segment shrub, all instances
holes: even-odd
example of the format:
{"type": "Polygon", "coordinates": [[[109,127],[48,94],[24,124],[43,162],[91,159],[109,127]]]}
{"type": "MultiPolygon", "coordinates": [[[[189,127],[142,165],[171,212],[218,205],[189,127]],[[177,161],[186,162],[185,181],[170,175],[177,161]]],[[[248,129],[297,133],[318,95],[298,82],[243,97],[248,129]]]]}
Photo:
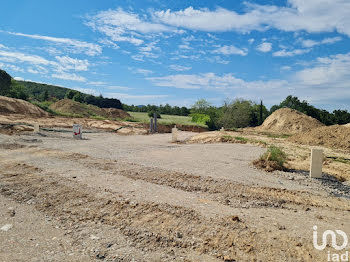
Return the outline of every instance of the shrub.
{"type": "Polygon", "coordinates": [[[277,163],[281,168],[286,161],[287,157],[286,153],[282,151],[283,150],[278,147],[274,146],[270,146],[267,151],[261,157],[262,160],[278,162],[277,163]]]}
{"type": "Polygon", "coordinates": [[[193,113],[195,114],[191,114],[192,120],[190,121],[201,124],[206,124],[206,122],[210,121],[210,116],[205,114],[197,113],[193,113]]]}
{"type": "Polygon", "coordinates": [[[161,116],[159,112],[155,111],[150,111],[149,110],[148,115],[150,118],[154,118],[154,117],[155,112],[157,117],[159,119],[161,119],[161,116]]]}
{"type": "Polygon", "coordinates": [[[270,146],[266,152],[260,157],[260,159],[253,161],[254,165],[259,168],[264,169],[269,172],[271,172],[275,170],[285,170],[284,165],[287,159],[287,157],[286,153],[282,151],[283,150],[275,146],[270,146]]]}

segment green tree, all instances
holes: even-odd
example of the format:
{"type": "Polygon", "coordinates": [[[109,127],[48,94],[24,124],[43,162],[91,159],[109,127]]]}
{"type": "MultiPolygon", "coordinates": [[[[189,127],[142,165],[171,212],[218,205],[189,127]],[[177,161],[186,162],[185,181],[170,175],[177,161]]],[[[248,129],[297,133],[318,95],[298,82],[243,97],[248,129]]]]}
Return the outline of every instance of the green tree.
{"type": "Polygon", "coordinates": [[[253,118],[253,103],[250,101],[239,99],[235,99],[237,100],[229,101],[225,101],[224,105],[222,109],[222,114],[219,120],[220,125],[226,128],[241,128],[246,127],[250,125],[253,118]]]}
{"type": "Polygon", "coordinates": [[[200,99],[193,105],[191,109],[191,113],[208,114],[208,111],[212,104],[204,99],[200,99]]]}
{"type": "Polygon", "coordinates": [[[0,95],[7,95],[11,88],[11,79],[12,79],[10,75],[5,71],[0,69],[0,95]]]}

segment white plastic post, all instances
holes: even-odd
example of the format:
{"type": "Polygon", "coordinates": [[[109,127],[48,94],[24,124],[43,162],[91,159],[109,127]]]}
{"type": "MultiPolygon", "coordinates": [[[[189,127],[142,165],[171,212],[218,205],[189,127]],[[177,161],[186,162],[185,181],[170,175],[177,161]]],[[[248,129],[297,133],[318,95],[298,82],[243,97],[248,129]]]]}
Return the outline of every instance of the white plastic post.
{"type": "Polygon", "coordinates": [[[40,127],[38,123],[34,123],[34,131],[32,132],[39,133],[40,129],[40,127]]]}
{"type": "Polygon", "coordinates": [[[77,124],[74,124],[73,127],[73,138],[78,139],[82,139],[82,126],[77,124]]]}
{"type": "Polygon", "coordinates": [[[174,143],[178,141],[178,128],[177,130],[176,125],[173,129],[172,127],[172,142],[174,143]]]}
{"type": "Polygon", "coordinates": [[[322,178],[322,173],[323,155],[323,151],[322,149],[312,148],[311,152],[310,169],[310,177],[313,178],[322,178]]]}

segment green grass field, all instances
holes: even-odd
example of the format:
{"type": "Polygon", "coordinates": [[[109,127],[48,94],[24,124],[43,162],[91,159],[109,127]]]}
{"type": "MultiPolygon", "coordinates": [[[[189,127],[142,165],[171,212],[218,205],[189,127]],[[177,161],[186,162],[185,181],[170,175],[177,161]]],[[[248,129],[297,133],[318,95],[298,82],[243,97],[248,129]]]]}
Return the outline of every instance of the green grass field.
{"type": "MultiPolygon", "coordinates": [[[[205,125],[192,122],[191,121],[191,117],[187,116],[183,116],[169,115],[161,114],[161,119],[158,119],[158,123],[163,124],[174,124],[189,125],[193,125],[197,126],[208,127],[205,125]]],[[[141,112],[127,112],[138,122],[149,123],[149,118],[147,113],[141,112]]]]}

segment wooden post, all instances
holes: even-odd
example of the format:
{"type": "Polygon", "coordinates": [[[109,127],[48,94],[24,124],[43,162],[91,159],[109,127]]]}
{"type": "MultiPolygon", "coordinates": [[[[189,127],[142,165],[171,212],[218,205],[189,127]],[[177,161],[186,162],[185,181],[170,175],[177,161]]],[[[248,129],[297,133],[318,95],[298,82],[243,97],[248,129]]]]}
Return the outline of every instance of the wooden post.
{"type": "Polygon", "coordinates": [[[313,148],[311,151],[310,170],[310,177],[313,178],[322,178],[322,173],[323,155],[323,151],[324,150],[320,149],[313,148]]]}
{"type": "Polygon", "coordinates": [[[157,123],[157,114],[155,111],[154,116],[154,132],[158,132],[157,123]]]}

